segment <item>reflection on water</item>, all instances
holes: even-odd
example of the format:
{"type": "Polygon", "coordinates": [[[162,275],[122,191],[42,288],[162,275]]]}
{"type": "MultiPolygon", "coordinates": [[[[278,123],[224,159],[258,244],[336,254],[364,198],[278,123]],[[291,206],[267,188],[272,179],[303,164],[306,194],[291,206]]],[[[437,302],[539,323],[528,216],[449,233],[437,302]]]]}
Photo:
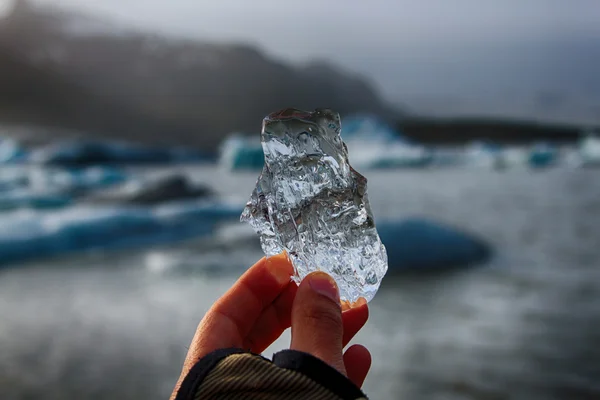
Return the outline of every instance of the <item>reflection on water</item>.
{"type": "MultiPolygon", "coordinates": [[[[372,304],[370,321],[356,340],[369,346],[375,359],[365,387],[372,399],[400,398],[457,399],[589,399],[600,396],[600,226],[600,185],[595,171],[554,170],[542,173],[514,172],[500,174],[487,171],[443,171],[370,174],[369,189],[375,215],[393,217],[426,216],[464,227],[490,240],[499,255],[488,267],[427,276],[401,275],[387,277],[372,304]]],[[[0,389],[7,400],[44,396],[49,399],[166,398],[173,385],[196,324],[213,301],[228,288],[244,266],[261,256],[256,246],[232,247],[235,229],[219,237],[180,246],[112,254],[91,254],[0,270],[0,389]]],[[[247,197],[254,183],[255,174],[231,175],[208,169],[189,170],[196,179],[212,184],[221,194],[247,197]]],[[[285,346],[290,336],[284,336],[266,354],[285,346]]]]}

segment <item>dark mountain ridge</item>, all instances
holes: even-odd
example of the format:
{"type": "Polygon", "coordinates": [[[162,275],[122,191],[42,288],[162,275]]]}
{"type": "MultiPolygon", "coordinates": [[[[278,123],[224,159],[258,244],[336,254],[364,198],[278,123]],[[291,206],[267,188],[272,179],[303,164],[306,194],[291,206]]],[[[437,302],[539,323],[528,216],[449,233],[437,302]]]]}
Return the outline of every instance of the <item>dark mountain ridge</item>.
{"type": "Polygon", "coordinates": [[[364,112],[390,119],[398,117],[399,112],[386,104],[365,79],[342,71],[326,63],[316,63],[303,67],[296,67],[272,60],[251,46],[234,44],[226,45],[163,38],[159,36],[117,29],[82,15],[34,5],[24,0],[19,0],[10,14],[0,22],[0,69],[7,74],[0,78],[0,88],[10,88],[0,104],[0,117],[9,122],[41,123],[136,141],[182,144],[214,149],[225,135],[231,131],[258,132],[263,117],[270,112],[288,106],[309,109],[329,106],[343,114],[364,112]]]}

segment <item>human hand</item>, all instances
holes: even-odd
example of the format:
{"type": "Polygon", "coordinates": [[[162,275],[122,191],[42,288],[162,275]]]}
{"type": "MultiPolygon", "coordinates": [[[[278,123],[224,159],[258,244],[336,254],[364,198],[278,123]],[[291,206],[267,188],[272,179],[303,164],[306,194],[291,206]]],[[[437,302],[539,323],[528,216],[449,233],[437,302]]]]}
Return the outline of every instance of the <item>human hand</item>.
{"type": "Polygon", "coordinates": [[[361,387],[370,367],[371,357],[367,349],[360,345],[353,345],[343,353],[343,349],[368,320],[368,307],[365,300],[361,299],[353,305],[341,304],[337,287],[332,278],[321,272],[310,274],[297,286],[291,279],[294,269],[284,254],[268,258],[263,258],[250,268],[209,310],[199,324],[186,358],[181,376],[173,393],[174,398],[183,379],[194,365],[202,358],[215,350],[234,347],[245,349],[258,354],[272,344],[287,328],[292,327],[291,349],[308,353],[324,361],[349,378],[357,387],[361,387]]]}

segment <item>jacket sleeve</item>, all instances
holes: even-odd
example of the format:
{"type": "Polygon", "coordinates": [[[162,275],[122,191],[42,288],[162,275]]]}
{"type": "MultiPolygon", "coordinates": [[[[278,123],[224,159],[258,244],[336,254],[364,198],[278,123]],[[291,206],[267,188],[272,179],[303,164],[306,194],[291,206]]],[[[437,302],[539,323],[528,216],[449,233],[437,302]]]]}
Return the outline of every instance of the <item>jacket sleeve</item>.
{"type": "Polygon", "coordinates": [[[203,358],[193,367],[185,378],[177,394],[176,400],[233,399],[264,400],[270,399],[323,400],[366,400],[364,393],[342,374],[319,359],[309,354],[291,350],[285,350],[275,354],[272,361],[240,349],[222,349],[209,354],[203,358]]]}

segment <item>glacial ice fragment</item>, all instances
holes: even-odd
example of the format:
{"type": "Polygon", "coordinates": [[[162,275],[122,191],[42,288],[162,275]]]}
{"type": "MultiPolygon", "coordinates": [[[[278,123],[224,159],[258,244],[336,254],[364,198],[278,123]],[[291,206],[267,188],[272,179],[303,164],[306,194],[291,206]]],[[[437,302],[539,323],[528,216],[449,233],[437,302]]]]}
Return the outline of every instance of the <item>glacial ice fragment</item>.
{"type": "Polygon", "coordinates": [[[265,163],[254,190],[241,216],[241,221],[249,223],[259,235],[263,251],[268,257],[286,251],[295,269],[295,280],[299,281],[313,271],[320,270],[329,273],[338,284],[342,301],[353,302],[363,296],[368,302],[373,298],[388,267],[386,250],[379,238],[367,196],[367,180],[350,166],[346,146],[340,136],[341,126],[339,114],[327,109],[318,109],[313,112],[307,112],[294,109],[287,109],[268,115],[263,121],[261,140],[265,158],[265,163]]]}

